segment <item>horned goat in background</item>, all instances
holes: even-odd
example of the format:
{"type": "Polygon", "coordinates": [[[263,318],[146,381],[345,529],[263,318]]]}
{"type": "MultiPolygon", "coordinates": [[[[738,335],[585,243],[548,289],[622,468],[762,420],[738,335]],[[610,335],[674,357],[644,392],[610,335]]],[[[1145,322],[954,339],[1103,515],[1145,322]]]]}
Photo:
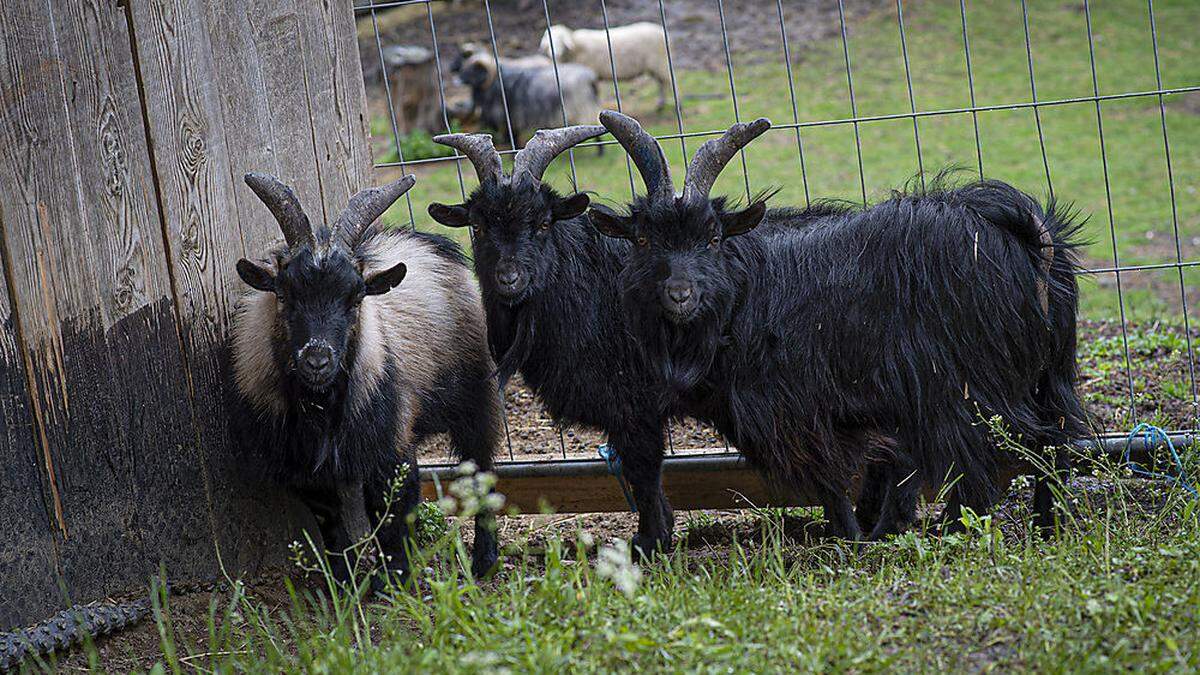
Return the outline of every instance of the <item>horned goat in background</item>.
{"type": "MultiPolygon", "coordinates": [[[[597,206],[589,214],[594,225],[608,236],[636,242],[620,281],[630,324],[657,368],[662,388],[677,399],[708,402],[721,432],[769,477],[795,489],[817,493],[836,532],[854,539],[862,533],[845,497],[851,476],[875,466],[884,494],[864,495],[872,538],[899,531],[913,520],[919,488],[953,480],[945,519],[954,524],[962,505],[985,512],[999,496],[1000,473],[1012,464],[997,449],[980,417],[998,415],[1017,439],[1037,453],[1086,433],[1084,414],[1075,392],[1076,226],[1053,205],[1045,209],[1011,186],[991,181],[901,195],[864,210],[818,208],[825,211],[804,227],[753,232],[769,213],[761,197],[739,211],[708,195],[718,174],[734,154],[770,126],[766,120],[733,126],[722,138],[705,143],[689,165],[683,194],[676,196],[661,147],[634,119],[607,110],[600,118],[636,162],[648,194],[634,201],[627,217],[597,206]]],[[[1052,524],[1052,494],[1043,474],[1034,493],[1039,525],[1052,524]]]]}
{"type": "MultiPolygon", "coordinates": [[[[327,550],[338,554],[375,530],[388,571],[402,580],[408,570],[405,546],[410,527],[407,517],[420,499],[416,445],[428,435],[448,431],[456,454],[489,471],[498,439],[501,410],[478,292],[459,248],[447,238],[406,230],[385,230],[373,222],[415,183],[412,176],[356,194],[331,227],[313,228],[292,190],[270,175],[251,173],[244,179],[277,219],[287,242],[262,262],[238,261],[237,274],[253,289],[241,299],[232,326],[233,370],[240,399],[235,428],[248,449],[258,455],[271,476],[295,487],[317,517],[327,550]],[[405,477],[397,495],[391,492],[397,473],[405,477]],[[382,519],[390,496],[392,518],[382,519]]],[[[486,573],[498,559],[492,514],[483,512],[476,519],[472,567],[476,576],[486,573]]],[[[333,554],[329,560],[336,577],[345,582],[356,560],[333,554]]],[[[382,574],[371,579],[378,589],[382,574]]]]}

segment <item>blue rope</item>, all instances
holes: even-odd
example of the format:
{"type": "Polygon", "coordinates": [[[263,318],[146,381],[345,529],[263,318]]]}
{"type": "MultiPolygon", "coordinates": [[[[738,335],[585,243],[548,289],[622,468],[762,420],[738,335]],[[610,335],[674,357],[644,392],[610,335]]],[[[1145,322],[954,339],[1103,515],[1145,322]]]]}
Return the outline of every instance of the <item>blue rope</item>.
{"type": "Polygon", "coordinates": [[[1170,437],[1162,428],[1146,423],[1139,423],[1128,435],[1123,458],[1124,463],[1129,466],[1133,473],[1139,475],[1151,478],[1160,479],[1182,487],[1194,497],[1198,496],[1197,491],[1188,481],[1181,459],[1170,437]],[[1147,448],[1154,442],[1165,442],[1178,473],[1177,477],[1151,471],[1130,460],[1132,440],[1140,433],[1147,448]]]}
{"type": "Polygon", "coordinates": [[[631,491],[626,480],[623,477],[620,457],[614,452],[609,444],[605,443],[598,447],[598,452],[600,457],[605,460],[608,470],[617,480],[630,507],[631,512],[637,513],[637,507],[631,491]]]}

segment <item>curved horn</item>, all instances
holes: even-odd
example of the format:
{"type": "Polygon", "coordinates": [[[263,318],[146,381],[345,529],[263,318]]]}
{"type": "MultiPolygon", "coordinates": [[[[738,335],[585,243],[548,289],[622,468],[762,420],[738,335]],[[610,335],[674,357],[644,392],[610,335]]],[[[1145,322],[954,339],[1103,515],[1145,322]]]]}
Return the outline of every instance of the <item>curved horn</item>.
{"type": "Polygon", "coordinates": [[[284,184],[276,177],[265,173],[251,172],[244,175],[244,181],[268,208],[276,219],[290,249],[294,251],[306,244],[312,247],[315,243],[310,223],[291,188],[284,184]]]}
{"type": "Polygon", "coordinates": [[[453,148],[463,153],[473,164],[480,182],[491,180],[500,181],[503,177],[503,173],[500,155],[496,150],[491,136],[487,134],[467,134],[455,133],[435,136],[433,141],[453,148]]]}
{"type": "Polygon", "coordinates": [[[514,161],[513,176],[519,176],[523,170],[536,182],[540,181],[545,170],[556,156],[579,143],[606,133],[605,127],[593,125],[579,125],[560,128],[538,130],[534,135],[516,155],[514,161]]]}
{"type": "Polygon", "coordinates": [[[615,111],[607,110],[600,113],[600,121],[625,149],[639,170],[647,189],[647,196],[652,199],[672,199],[675,195],[668,165],[660,145],[635,119],[615,111]]]}
{"type": "Polygon", "coordinates": [[[711,189],[721,171],[735,154],[753,140],[770,128],[771,122],[766,118],[760,118],[748,124],[742,123],[735,124],[719,138],[707,141],[699,149],[688,166],[685,177],[684,192],[685,197],[692,196],[707,199],[711,189]]]}
{"type": "Polygon", "coordinates": [[[349,245],[362,230],[376,220],[389,207],[409,190],[416,182],[415,177],[410,174],[390,183],[380,186],[363,189],[351,198],[348,205],[339,215],[333,226],[331,239],[349,245]]]}

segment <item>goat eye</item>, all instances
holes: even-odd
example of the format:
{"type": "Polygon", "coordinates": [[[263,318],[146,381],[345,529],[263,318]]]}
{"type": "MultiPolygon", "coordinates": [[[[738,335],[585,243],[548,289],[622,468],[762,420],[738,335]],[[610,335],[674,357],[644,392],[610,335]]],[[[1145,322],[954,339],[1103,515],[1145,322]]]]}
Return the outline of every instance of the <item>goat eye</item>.
{"type": "Polygon", "coordinates": [[[539,223],[539,229],[544,231],[549,229],[552,223],[552,219],[548,216],[539,223]]]}
{"type": "Polygon", "coordinates": [[[721,237],[719,235],[712,238],[709,243],[710,247],[716,247],[720,245],[721,241],[721,237]]]}
{"type": "Polygon", "coordinates": [[[643,236],[639,236],[636,240],[637,245],[640,247],[645,247],[649,244],[647,238],[643,236]]]}

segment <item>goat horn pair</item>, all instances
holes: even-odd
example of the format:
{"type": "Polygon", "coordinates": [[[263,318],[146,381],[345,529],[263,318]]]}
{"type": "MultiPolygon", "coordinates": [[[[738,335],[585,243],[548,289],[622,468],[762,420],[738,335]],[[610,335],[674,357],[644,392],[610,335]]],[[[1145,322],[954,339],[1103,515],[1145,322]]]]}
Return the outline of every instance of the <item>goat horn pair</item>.
{"type": "MultiPolygon", "coordinates": [[[[253,172],[245,175],[244,180],[275,217],[289,247],[293,252],[306,245],[315,249],[317,244],[310,221],[301,206],[292,189],[274,176],[263,173],[253,172]]],[[[364,189],[353,196],[348,205],[338,216],[330,234],[330,240],[345,243],[354,241],[362,230],[369,225],[415,184],[415,176],[407,175],[386,185],[364,189]]]]}
{"type": "MultiPolygon", "coordinates": [[[[554,129],[539,130],[515,156],[512,176],[523,180],[525,176],[536,183],[540,182],[546,169],[555,157],[581,142],[606,133],[605,127],[592,125],[578,125],[554,129]]],[[[463,134],[457,133],[435,136],[433,141],[457,149],[471,161],[481,182],[489,180],[500,182],[504,179],[501,159],[489,134],[463,134]]]]}
{"type": "MultiPolygon", "coordinates": [[[[600,122],[618,141],[630,156],[642,177],[647,189],[647,196],[653,200],[671,199],[675,196],[669,166],[659,143],[635,119],[615,111],[607,110],[600,114],[600,122]]],[[[719,138],[707,141],[697,151],[686,169],[683,194],[685,198],[707,198],[719,174],[736,153],[772,126],[768,118],[760,118],[752,122],[735,124],[719,138]]]]}

